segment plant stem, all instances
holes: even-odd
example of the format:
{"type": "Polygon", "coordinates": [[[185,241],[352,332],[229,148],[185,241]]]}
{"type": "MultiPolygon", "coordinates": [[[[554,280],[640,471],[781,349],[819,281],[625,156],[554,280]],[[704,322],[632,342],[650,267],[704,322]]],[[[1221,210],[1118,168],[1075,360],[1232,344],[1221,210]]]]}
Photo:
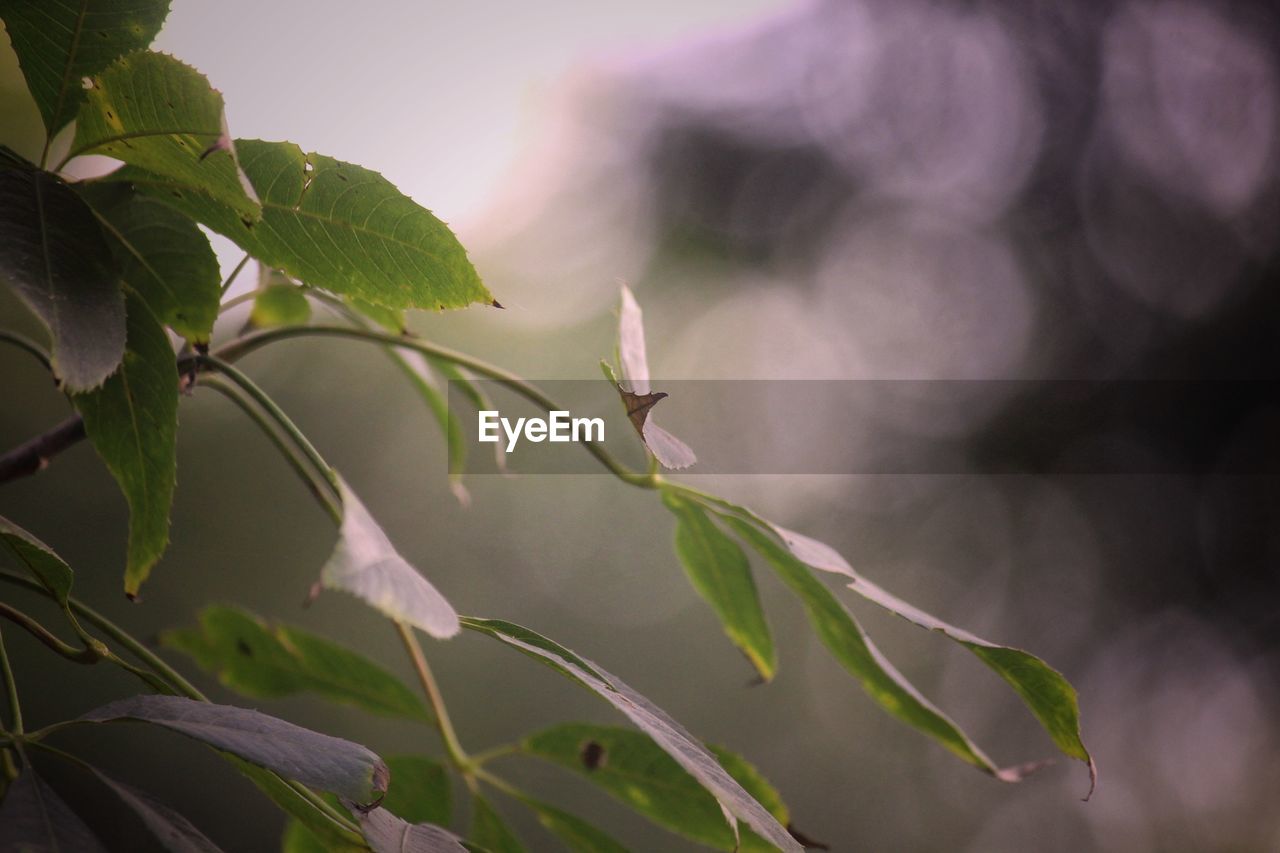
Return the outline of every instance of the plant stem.
{"type": "Polygon", "coordinates": [[[38,360],[46,370],[52,372],[53,368],[50,355],[38,344],[22,335],[5,330],[0,330],[0,340],[9,343],[23,350],[38,360]]]}
{"type": "Polygon", "coordinates": [[[522,750],[519,744],[512,743],[510,744],[502,744],[483,751],[472,756],[471,760],[474,767],[479,768],[495,760],[511,755],[519,754],[522,750]]]}
{"type": "MultiPolygon", "coordinates": [[[[411,337],[354,327],[316,325],[312,326],[287,326],[254,332],[229,342],[217,351],[219,358],[235,360],[250,352],[275,341],[299,337],[338,337],[415,350],[425,355],[461,366],[476,374],[496,381],[548,412],[563,408],[534,385],[508,371],[465,354],[411,337]]],[[[597,443],[581,441],[582,446],[618,478],[631,485],[651,489],[657,487],[656,474],[632,472],[597,443]]]]}
{"type": "Polygon", "coordinates": [[[31,617],[3,602],[0,602],[0,617],[8,620],[21,627],[53,651],[66,659],[83,664],[95,664],[104,658],[100,649],[89,646],[78,648],[64,642],[31,617]]]}
{"type": "Polygon", "coordinates": [[[232,285],[240,273],[251,258],[250,254],[246,253],[229,275],[221,286],[220,294],[225,295],[232,285]]]}
{"type": "Polygon", "coordinates": [[[0,632],[0,670],[3,676],[11,717],[10,725],[6,732],[20,736],[23,732],[23,722],[20,701],[14,676],[7,652],[4,646],[2,632],[0,632]]]}
{"type": "Polygon", "coordinates": [[[341,523],[342,509],[327,488],[327,483],[308,467],[306,459],[287,441],[280,431],[253,403],[238,387],[226,382],[216,375],[207,375],[200,378],[199,384],[221,393],[241,409],[260,428],[307,486],[316,499],[325,509],[337,525],[341,523]]]}
{"type": "Polygon", "coordinates": [[[202,355],[197,358],[202,364],[206,364],[225,376],[252,398],[289,437],[305,455],[318,472],[323,475],[336,494],[339,490],[337,474],[294,423],[272,399],[246,375],[227,361],[215,355],[202,355]]]}
{"type": "Polygon", "coordinates": [[[86,437],[83,420],[76,414],[46,432],[34,437],[0,457],[0,483],[36,473],[46,467],[52,457],[86,437]]]}
{"type": "Polygon", "coordinates": [[[470,774],[474,768],[472,759],[468,756],[459,741],[450,719],[444,700],[418,640],[411,626],[404,622],[396,620],[395,625],[403,643],[412,661],[418,677],[435,715],[437,727],[450,760],[465,775],[470,774]]]}

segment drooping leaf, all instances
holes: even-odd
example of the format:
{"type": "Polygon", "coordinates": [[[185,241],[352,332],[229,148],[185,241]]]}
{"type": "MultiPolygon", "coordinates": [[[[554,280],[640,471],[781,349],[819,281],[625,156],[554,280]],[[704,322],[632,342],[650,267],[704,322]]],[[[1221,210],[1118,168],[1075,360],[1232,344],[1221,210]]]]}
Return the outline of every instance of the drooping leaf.
{"type": "Polygon", "coordinates": [[[384,532],[344,481],[338,479],[343,515],[337,546],[320,574],[323,587],[345,591],[363,599],[372,606],[394,619],[418,627],[436,638],[447,638],[458,634],[459,624],[457,613],[444,597],[415,569],[399,555],[384,532]]]}
{"type": "MultiPolygon", "coordinates": [[[[1062,753],[1086,763],[1090,774],[1090,795],[1096,782],[1096,766],[1081,738],[1078,699],[1076,692],[1066,678],[1035,656],[1022,650],[993,643],[943,622],[880,588],[855,571],[837,551],[824,543],[772,524],[749,510],[712,496],[700,496],[702,500],[729,518],[736,518],[764,533],[780,541],[794,558],[813,568],[846,576],[852,580],[848,587],[874,603],[923,628],[941,633],[968,649],[1004,679],[1017,692],[1062,753]]],[[[1018,768],[1008,768],[999,772],[1015,779],[1040,766],[1038,762],[1018,768]]],[[[870,645],[882,667],[887,664],[870,645]]],[[[767,559],[771,554],[761,551],[767,559]]]]}
{"type": "Polygon", "coordinates": [[[260,220],[261,208],[253,188],[240,167],[234,143],[227,130],[222,97],[199,72],[169,55],[139,50],[122,57],[91,78],[86,101],[79,110],[71,155],[96,154],[108,156],[188,186],[196,187],[228,208],[242,222],[251,223],[260,220]]]}
{"type": "Polygon", "coordinates": [[[466,853],[466,849],[454,834],[440,827],[425,823],[412,824],[394,815],[381,807],[366,812],[355,808],[354,813],[360,823],[362,831],[374,853],[466,853]]]}
{"type": "Polygon", "coordinates": [[[28,766],[8,787],[0,807],[0,851],[75,851],[79,853],[106,853],[106,849],[95,835],[59,796],[28,766]]]}
{"type": "Polygon", "coordinates": [[[125,309],[117,264],[92,211],[70,187],[52,174],[21,165],[0,167],[0,276],[51,331],[54,369],[68,391],[82,391],[96,388],[117,368],[124,354],[126,331],[125,309]]]}
{"type": "Polygon", "coordinates": [[[214,605],[201,611],[198,628],[164,632],[160,642],[190,655],[202,668],[218,674],[221,684],[253,698],[270,698],[311,691],[337,702],[354,705],[370,712],[427,721],[432,718],[419,697],[394,676],[365,657],[310,632],[287,625],[270,626],[244,610],[235,607],[214,605]]]}
{"type": "MultiPolygon", "coordinates": [[[[721,850],[734,850],[736,841],[725,821],[717,800],[665,752],[644,734],[623,728],[573,723],[555,726],[526,738],[521,745],[526,752],[577,772],[657,824],[693,840],[721,850]]],[[[723,767],[784,826],[789,822],[789,814],[775,790],[749,764],[731,753],[711,748],[723,767]]],[[[748,830],[742,834],[740,850],[771,851],[775,848],[748,830]]]]}
{"type": "Polygon", "coordinates": [[[771,681],[776,671],[776,653],[771,634],[760,603],[748,560],[738,545],[715,526],[702,508],[670,491],[664,491],[663,502],[678,520],[675,538],[677,554],[694,587],[716,612],[728,636],[743,652],[764,681],[771,681]]]}
{"type": "Polygon", "coordinates": [[[148,46],[160,29],[168,13],[169,0],[39,0],[0,0],[0,13],[32,96],[40,112],[50,138],[73,118],[85,94],[82,80],[101,71],[119,57],[148,46]]]}
{"type": "Polygon", "coordinates": [[[289,280],[283,273],[263,265],[260,269],[259,283],[249,320],[250,324],[259,328],[305,324],[311,317],[311,307],[303,289],[289,280]]]}
{"type": "Polygon", "coordinates": [[[211,841],[184,816],[147,793],[143,792],[112,778],[95,768],[94,774],[138,815],[163,848],[173,853],[220,853],[220,848],[211,841]]]}
{"type": "Polygon", "coordinates": [[[54,597],[61,604],[65,605],[73,582],[73,573],[69,566],[50,548],[30,533],[7,519],[0,517],[0,551],[5,551],[28,569],[31,573],[54,597]]]}
{"type": "Polygon", "coordinates": [[[99,389],[70,397],[83,419],[87,436],[124,493],[130,509],[130,525],[125,575],[125,593],[134,598],[168,544],[169,516],[176,476],[176,440],[179,388],[175,357],[166,334],[141,298],[130,294],[127,301],[127,349],[120,369],[99,389]]]}
{"type": "Polygon", "coordinates": [[[801,600],[816,634],[846,670],[858,680],[869,695],[888,712],[931,737],[965,761],[1005,781],[1017,781],[1024,773],[1023,768],[1000,768],[950,719],[925,698],[875,647],[852,615],[794,554],[775,538],[735,516],[727,516],[726,520],[738,536],[763,556],[781,578],[801,600]]]}
{"type": "MultiPolygon", "coordinates": [[[[230,752],[222,752],[221,756],[248,778],[295,822],[299,823],[323,849],[332,851],[365,850],[362,838],[358,833],[336,821],[333,816],[323,811],[314,802],[304,798],[278,774],[266,768],[250,762],[230,752]]],[[[337,805],[336,799],[328,795],[321,795],[322,799],[333,799],[332,805],[337,805]]]]}
{"type": "Polygon", "coordinates": [[[472,799],[472,815],[470,829],[468,833],[468,840],[494,853],[524,853],[525,848],[513,832],[487,799],[476,794],[472,799]]]}
{"type": "Polygon", "coordinates": [[[207,343],[217,316],[221,293],[221,279],[217,259],[207,239],[194,222],[154,199],[134,192],[125,185],[90,183],[77,188],[96,213],[119,264],[122,281],[145,301],[159,320],[196,345],[207,343]]]}
{"type": "Polygon", "coordinates": [[[626,716],[711,793],[730,815],[745,822],[763,838],[785,852],[799,853],[802,849],[772,815],[729,775],[705,747],[663,711],[618,679],[593,664],[580,665],[581,658],[561,646],[527,629],[504,622],[467,617],[463,619],[464,627],[492,636],[534,658],[541,660],[603,698],[626,716]]]}
{"type": "Polygon", "coordinates": [[[394,309],[411,307],[438,310],[463,307],[474,302],[492,302],[464,250],[447,226],[377,173],[315,153],[308,154],[292,143],[239,140],[236,144],[242,166],[262,201],[263,219],[258,225],[244,222],[228,204],[188,179],[127,167],[107,179],[132,182],[140,191],[148,192],[237,243],[246,252],[308,285],[394,309]]]}
{"type": "Polygon", "coordinates": [[[81,716],[78,720],[94,723],[128,719],[156,724],[181,733],[314,788],[331,792],[361,804],[377,803],[387,790],[389,773],[385,763],[375,754],[359,744],[309,730],[253,710],[190,700],[183,697],[162,695],[140,695],[112,702],[81,716]]]}
{"type": "Polygon", "coordinates": [[[392,783],[382,804],[383,808],[412,823],[450,824],[452,814],[452,794],[447,772],[439,762],[420,756],[393,756],[387,758],[386,762],[391,772],[392,783]]]}

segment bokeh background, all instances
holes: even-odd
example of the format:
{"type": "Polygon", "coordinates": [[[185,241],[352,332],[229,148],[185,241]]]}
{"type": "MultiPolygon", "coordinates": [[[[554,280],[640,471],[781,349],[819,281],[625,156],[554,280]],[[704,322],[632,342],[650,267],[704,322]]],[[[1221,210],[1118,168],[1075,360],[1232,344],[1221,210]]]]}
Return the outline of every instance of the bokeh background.
{"type": "MultiPolygon", "coordinates": [[[[414,317],[418,332],[537,378],[594,378],[612,342],[617,279],[630,281],[645,308],[654,375],[667,378],[1086,379],[1275,379],[1278,357],[1280,40],[1269,3],[1076,0],[621,3],[176,2],[157,45],[198,67],[225,93],[233,134],[285,140],[378,170],[457,228],[490,288],[508,308],[414,317]]],[[[653,498],[604,476],[471,479],[469,509],[448,492],[444,445],[426,411],[380,354],[353,346],[291,343],[244,361],[354,485],[400,547],[464,612],[521,621],[602,662],[704,738],[744,753],[782,790],[802,831],[838,850],[1263,850],[1279,848],[1280,492],[1274,477],[1237,476],[1280,425],[1265,396],[1204,438],[1226,471],[1126,477],[895,476],[722,477],[697,482],[835,545],[870,578],[951,622],[1042,655],[1080,688],[1085,734],[1103,773],[1091,803],[1083,768],[1061,763],[1014,787],[989,780],[876,709],[811,636],[798,605],[767,573],[758,578],[781,649],[780,677],[760,688],[682,576],[670,546],[672,521],[653,498]]],[[[87,445],[69,451],[39,476],[0,488],[0,511],[48,541],[76,568],[78,593],[144,637],[191,621],[202,602],[227,600],[345,641],[409,678],[394,632],[365,607],[336,593],[300,606],[335,538],[328,520],[252,426],[214,394],[184,400],[172,547],[135,606],[121,596],[125,503],[87,445]]],[[[62,736],[129,781],[160,792],[229,850],[274,850],[283,817],[230,767],[180,737],[126,726],[62,736]]],[[[478,749],[564,718],[619,722],[581,690],[480,637],[428,646],[465,744],[478,749]]],[[[1004,684],[956,646],[850,601],[888,656],[1004,764],[1050,755],[1053,747],[1004,684]]],[[[80,713],[134,687],[115,672],[67,665],[16,631],[6,631],[33,725],[80,713]]],[[[973,439],[1016,420],[1035,399],[1001,399],[997,383],[979,383],[962,405],[886,399],[881,417],[907,432],[973,439]]],[[[514,761],[504,770],[647,852],[690,849],[572,777],[514,761]]],[[[12,446],[66,416],[67,403],[22,354],[0,350],[0,446],[12,446]]],[[[436,751],[429,731],[300,698],[252,704],[387,753],[436,751]]],[[[7,45],[0,49],[0,141],[31,153],[40,128],[7,45]]],[[[51,780],[115,843],[130,837],[91,782],[49,764],[51,780]]],[[[1141,435],[1099,434],[1088,439],[1179,468],[1141,435]]],[[[753,452],[766,456],[787,440],[786,420],[763,422],[753,452]]],[[[501,805],[537,851],[556,847],[524,813],[501,805]]],[[[829,454],[857,453],[860,437],[834,426],[829,454]]],[[[0,302],[5,325],[31,326],[7,294],[0,302]]],[[[40,603],[6,588],[5,598],[39,611],[40,603]]],[[[228,268],[239,253],[218,243],[228,268]]]]}

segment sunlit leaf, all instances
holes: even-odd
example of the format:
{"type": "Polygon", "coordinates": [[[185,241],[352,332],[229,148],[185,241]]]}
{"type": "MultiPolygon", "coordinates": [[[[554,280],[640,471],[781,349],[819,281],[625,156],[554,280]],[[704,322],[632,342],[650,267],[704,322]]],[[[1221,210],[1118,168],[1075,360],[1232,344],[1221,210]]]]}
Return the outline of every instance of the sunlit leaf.
{"type": "Polygon", "coordinates": [[[141,695],[109,703],[80,717],[79,721],[97,723],[128,719],[156,724],[176,731],[317,789],[332,792],[362,805],[377,802],[386,793],[389,770],[378,756],[359,744],[306,729],[257,711],[163,695],[141,695]]]}
{"type": "Polygon", "coordinates": [[[799,853],[802,849],[772,815],[729,775],[706,748],[669,716],[620,680],[592,664],[580,665],[581,659],[568,650],[528,629],[502,622],[468,617],[463,619],[463,626],[496,638],[530,656],[545,662],[606,700],[651,738],[716,798],[732,816],[745,822],[763,838],[784,851],[799,853]]]}
{"type": "Polygon", "coordinates": [[[999,768],[968,737],[957,725],[931,703],[882,655],[849,612],[806,566],[775,538],[735,516],[727,516],[726,521],[740,537],[762,555],[803,603],[814,631],[844,668],[859,681],[870,696],[888,712],[933,738],[962,759],[1005,781],[1016,781],[1024,772],[1019,768],[999,768]]]}
{"type": "Polygon", "coordinates": [[[217,259],[206,237],[194,222],[153,198],[138,194],[121,184],[83,184],[77,188],[96,213],[119,264],[122,281],[145,301],[159,320],[193,343],[207,343],[217,316],[221,293],[221,278],[217,259]]]}
{"type": "Polygon", "coordinates": [[[49,136],[53,135],[73,118],[84,97],[83,78],[96,74],[124,54],[147,47],[160,29],[168,12],[169,0],[0,0],[0,16],[49,136]]]}
{"type": "Polygon", "coordinates": [[[5,518],[0,517],[0,552],[6,552],[28,569],[31,573],[54,597],[61,604],[66,604],[73,580],[73,573],[69,566],[50,548],[30,533],[5,518]]]}
{"type": "Polygon", "coordinates": [[[131,809],[135,812],[164,849],[173,853],[219,853],[220,848],[210,840],[185,817],[149,794],[118,781],[95,769],[94,774],[107,786],[131,809]]]}
{"type": "Polygon", "coordinates": [[[29,765],[8,787],[0,807],[0,851],[75,851],[79,853],[106,853],[106,849],[89,828],[51,788],[40,779],[29,765]]]}
{"type": "MultiPolygon", "coordinates": [[[[580,774],[659,825],[713,848],[732,851],[736,842],[715,798],[654,742],[642,733],[616,727],[573,723],[559,725],[526,738],[521,745],[526,752],[560,765],[580,774]]],[[[789,815],[776,792],[751,765],[730,753],[712,748],[721,765],[784,826],[789,822],[789,815]]],[[[772,851],[773,847],[748,830],[742,834],[741,850],[772,851]]]]}
{"type": "Polygon", "coordinates": [[[454,834],[440,827],[425,823],[412,824],[394,815],[381,807],[367,812],[359,809],[354,811],[365,837],[374,853],[465,853],[466,849],[454,834]]]}
{"type": "Polygon", "coordinates": [[[616,386],[629,418],[647,448],[658,462],[668,469],[678,470],[690,467],[696,462],[696,455],[685,443],[655,423],[651,416],[652,408],[668,394],[651,390],[641,309],[627,286],[623,285],[621,289],[618,350],[622,380],[618,382],[606,362],[604,366],[607,375],[616,386]]]}
{"type": "Polygon", "coordinates": [[[452,794],[448,776],[443,766],[439,762],[420,756],[391,756],[385,760],[391,772],[392,783],[382,804],[383,808],[412,823],[450,824],[452,815],[452,794]]]}
{"type": "Polygon", "coordinates": [[[232,207],[191,180],[179,176],[154,174],[155,170],[123,169],[106,179],[128,181],[230,239],[259,260],[308,285],[395,309],[412,307],[436,310],[493,302],[458,241],[446,225],[375,172],[314,153],[308,154],[292,143],[243,140],[236,142],[241,165],[262,200],[262,222],[246,224],[232,207]]]}
{"type": "Polygon", "coordinates": [[[495,809],[484,797],[477,795],[472,797],[472,814],[468,840],[494,853],[524,853],[525,848],[495,809]]]}
{"type": "Polygon", "coordinates": [[[126,594],[134,598],[168,544],[169,516],[176,476],[176,441],[179,386],[174,354],[167,335],[147,306],[137,295],[129,294],[127,301],[127,349],[121,366],[100,389],[71,396],[72,403],[83,417],[87,436],[124,493],[130,509],[130,523],[124,585],[126,594]]]}
{"type": "Polygon", "coordinates": [[[51,332],[54,369],[68,391],[83,391],[98,387],[119,365],[125,349],[126,321],[118,265],[90,208],[72,189],[54,175],[21,165],[8,165],[0,166],[0,277],[46,325],[51,332]]]}
{"type": "Polygon", "coordinates": [[[269,698],[313,691],[331,700],[353,705],[375,713],[430,721],[431,716],[417,695],[388,671],[358,654],[317,635],[286,625],[269,626],[243,609],[214,605],[201,611],[198,628],[169,631],[161,635],[162,643],[191,655],[202,668],[217,673],[222,684],[252,698],[269,698]]]}
{"type": "Polygon", "coordinates": [[[343,507],[343,516],[337,545],[321,573],[321,582],[326,588],[342,590],[357,596],[392,618],[413,625],[438,638],[446,638],[456,635],[459,629],[458,615],[445,598],[415,569],[399,555],[384,532],[344,481],[339,480],[339,489],[343,507]]]}
{"type": "Polygon", "coordinates": [[[716,526],[701,507],[667,490],[663,495],[663,502],[678,520],[675,538],[677,554],[695,588],[716,612],[729,638],[741,649],[764,681],[771,680],[776,670],[776,654],[771,634],[763,612],[747,558],[739,546],[716,526]]]}
{"type": "MultiPolygon", "coordinates": [[[[1096,780],[1096,766],[1081,738],[1077,692],[1062,675],[1035,656],[1019,649],[998,645],[943,622],[882,589],[857,573],[839,553],[824,543],[771,524],[749,510],[712,496],[701,496],[700,500],[739,522],[754,527],[767,538],[748,541],[768,541],[771,536],[786,546],[788,554],[814,569],[840,574],[852,579],[848,587],[874,603],[921,627],[941,633],[968,649],[997,673],[1017,692],[1062,752],[1085,763],[1090,773],[1090,795],[1096,780]]],[[[1012,782],[1042,764],[1038,762],[1021,767],[999,770],[996,775],[1012,782]]],[[[883,668],[888,665],[875,649],[867,644],[883,668]]],[[[954,742],[945,744],[965,758],[965,750],[958,750],[954,742]]],[[[991,769],[980,762],[973,762],[986,769],[991,769]]],[[[771,553],[761,551],[768,558],[771,553]]]]}
{"type": "Polygon", "coordinates": [[[86,100],[78,112],[71,155],[96,154],[108,156],[188,186],[196,187],[231,210],[243,222],[257,222],[262,212],[252,187],[240,168],[235,147],[226,127],[222,97],[198,71],[168,55],[140,50],[118,59],[100,73],[91,76],[86,100]]]}

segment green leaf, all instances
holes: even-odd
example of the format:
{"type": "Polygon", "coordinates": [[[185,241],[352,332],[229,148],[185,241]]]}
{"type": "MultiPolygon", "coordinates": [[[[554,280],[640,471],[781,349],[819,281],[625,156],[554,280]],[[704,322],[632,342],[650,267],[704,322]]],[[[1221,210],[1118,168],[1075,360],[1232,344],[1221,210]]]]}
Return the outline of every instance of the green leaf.
{"type": "Polygon", "coordinates": [[[776,673],[776,653],[771,634],[760,603],[748,560],[738,545],[717,528],[701,507],[668,490],[663,493],[664,504],[678,519],[675,540],[677,554],[696,590],[715,610],[730,640],[741,649],[764,681],[770,681],[776,673]]]}
{"type": "MultiPolygon", "coordinates": [[[[303,797],[280,776],[269,770],[249,762],[230,752],[221,752],[223,757],[249,779],[294,821],[300,823],[322,849],[335,851],[366,850],[362,836],[336,821],[333,816],[323,811],[314,803],[303,797]]],[[[321,797],[337,808],[336,798],[322,793],[321,797]]]]}
{"type": "Polygon", "coordinates": [[[315,692],[333,701],[353,705],[374,713],[428,721],[433,719],[417,695],[383,668],[356,653],[319,636],[288,625],[268,625],[243,609],[214,605],[201,611],[199,628],[165,632],[160,638],[162,643],[191,655],[203,669],[217,673],[222,684],[244,695],[256,698],[273,698],[306,691],[315,692]]]}
{"type": "Polygon", "coordinates": [[[106,849],[93,833],[62,799],[28,767],[9,785],[0,808],[0,851],[75,851],[79,853],[106,853],[106,849]]]}
{"type": "Polygon", "coordinates": [[[354,812],[360,823],[362,831],[374,853],[466,853],[466,849],[455,835],[440,827],[425,823],[411,824],[381,808],[376,808],[370,811],[356,808],[354,812]]]}
{"type": "Polygon", "coordinates": [[[555,807],[529,799],[525,799],[526,804],[533,809],[541,824],[564,841],[573,853],[628,853],[627,849],[602,831],[581,819],[555,807]]]}
{"type": "MultiPolygon", "coordinates": [[[[715,798],[666,753],[644,734],[617,727],[573,723],[559,725],[526,738],[522,745],[524,751],[577,772],[652,821],[690,839],[721,850],[736,850],[736,841],[715,798]]],[[[789,822],[789,814],[775,790],[746,762],[730,753],[711,747],[723,767],[784,826],[789,822]]],[[[770,851],[775,848],[749,831],[743,832],[741,850],[770,851]]]]}
{"type": "Polygon", "coordinates": [[[48,546],[19,526],[0,516],[0,550],[6,551],[29,570],[34,577],[52,594],[57,602],[65,606],[73,581],[73,573],[69,566],[48,546]]]}
{"type": "Polygon", "coordinates": [[[392,781],[381,807],[412,823],[424,822],[445,825],[450,823],[452,816],[452,794],[447,772],[439,762],[421,756],[393,756],[386,759],[392,781]]]}
{"type": "Polygon", "coordinates": [[[86,434],[123,491],[130,508],[130,526],[125,576],[125,594],[134,597],[167,546],[170,510],[176,477],[176,440],[179,387],[175,358],[166,333],[140,298],[131,294],[127,300],[127,350],[119,370],[98,390],[71,396],[71,401],[84,419],[86,434]]]}
{"type": "Polygon", "coordinates": [[[471,824],[468,836],[468,840],[484,847],[492,853],[524,853],[524,847],[506,823],[489,802],[483,796],[475,795],[472,800],[473,807],[471,824]]]}
{"type": "Polygon", "coordinates": [[[377,173],[315,153],[308,154],[292,143],[240,140],[236,142],[241,164],[262,201],[262,223],[245,223],[231,207],[193,181],[149,173],[155,170],[122,169],[106,179],[128,181],[237,243],[245,251],[305,284],[393,309],[416,308],[439,310],[464,307],[473,302],[493,303],[464,250],[447,226],[377,173]]]}
{"type": "Polygon", "coordinates": [[[388,308],[357,297],[348,296],[344,300],[345,304],[353,311],[390,333],[395,334],[402,334],[406,332],[406,322],[403,309],[388,308]]]}
{"type": "Polygon", "coordinates": [[[325,588],[342,590],[357,596],[393,619],[413,625],[438,638],[447,638],[456,635],[459,629],[458,615],[446,599],[415,569],[399,555],[384,532],[344,481],[339,478],[338,488],[343,507],[343,518],[336,547],[321,573],[321,583],[325,588]]]}
{"type": "Polygon", "coordinates": [[[40,112],[50,138],[73,118],[85,95],[82,79],[97,73],[125,54],[148,46],[160,29],[167,15],[170,0],[39,0],[0,0],[0,13],[31,93],[40,112]]]}
{"type": "MultiPolygon", "coordinates": [[[[777,541],[783,543],[791,557],[812,568],[842,575],[852,580],[848,587],[874,603],[921,627],[941,633],[969,650],[996,672],[1016,691],[1062,752],[1085,763],[1090,772],[1090,796],[1096,781],[1096,767],[1081,738],[1077,692],[1062,675],[1035,656],[1022,650],[996,644],[943,622],[882,589],[857,573],[839,553],[826,544],[770,523],[744,508],[711,496],[700,496],[701,500],[712,505],[727,518],[739,520],[733,527],[741,532],[749,526],[766,535],[748,538],[752,545],[774,543],[768,550],[760,550],[779,569],[777,541]]],[[[1038,762],[1014,768],[996,769],[971,743],[966,746],[949,734],[942,742],[963,758],[1007,781],[1015,781],[1043,764],[1038,762]]],[[[868,649],[883,669],[902,679],[867,641],[868,649]]],[[[885,702],[872,687],[868,689],[878,701],[885,702]]]]}
{"type": "Polygon", "coordinates": [[[220,849],[182,815],[150,795],[116,780],[94,768],[93,773],[139,816],[148,829],[160,843],[163,848],[173,853],[220,853],[220,849]]]}
{"type": "Polygon", "coordinates": [[[77,188],[97,215],[120,267],[122,281],[145,301],[159,320],[195,344],[207,344],[217,317],[221,294],[221,278],[217,259],[206,237],[194,222],[151,197],[138,194],[121,184],[82,184],[77,188]]]}
{"type": "Polygon", "coordinates": [[[378,756],[359,744],[315,732],[253,710],[164,695],[140,695],[108,703],[78,718],[82,722],[98,723],[127,719],[147,722],[169,728],[316,789],[331,792],[359,803],[374,803],[381,799],[388,786],[388,768],[378,756]]]}
{"type": "Polygon", "coordinates": [[[86,391],[100,386],[119,365],[125,349],[126,330],[125,303],[119,287],[119,269],[92,211],[69,186],[52,174],[24,166],[0,168],[0,276],[51,331],[55,372],[68,391],[86,391]]]}
{"type": "Polygon", "coordinates": [[[259,273],[259,282],[249,320],[252,326],[260,328],[305,324],[311,318],[311,306],[304,289],[293,282],[282,272],[260,264],[259,273]]]}
{"type": "Polygon", "coordinates": [[[281,853],[355,853],[368,850],[364,845],[345,844],[331,841],[327,843],[319,838],[303,823],[296,819],[289,819],[281,843],[281,853]]]}
{"type": "Polygon", "coordinates": [[[606,700],[646,734],[712,794],[730,816],[744,821],[763,838],[787,853],[799,853],[802,849],[775,817],[728,774],[711,753],[681,726],[660,709],[620,680],[594,665],[586,663],[568,650],[528,629],[498,621],[464,617],[463,626],[498,639],[528,655],[546,663],[606,700]]]}
{"type": "Polygon", "coordinates": [[[108,156],[180,183],[195,187],[229,209],[242,222],[257,222],[262,211],[252,187],[240,168],[235,147],[227,131],[222,97],[201,73],[168,55],[139,50],[120,58],[92,78],[86,101],[78,113],[71,155],[96,154],[108,156]]]}

